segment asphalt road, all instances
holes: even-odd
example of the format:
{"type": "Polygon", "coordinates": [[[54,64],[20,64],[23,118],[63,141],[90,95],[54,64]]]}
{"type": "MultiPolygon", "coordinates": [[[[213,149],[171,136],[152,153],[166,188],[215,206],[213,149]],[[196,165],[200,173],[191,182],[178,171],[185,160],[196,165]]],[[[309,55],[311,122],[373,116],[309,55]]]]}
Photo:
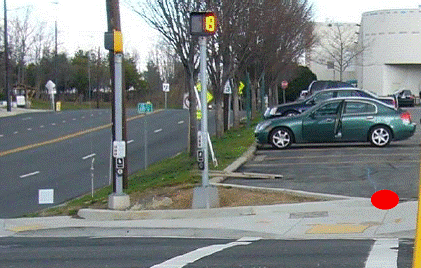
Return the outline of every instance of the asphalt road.
{"type": "Polygon", "coordinates": [[[238,240],[216,239],[160,238],[29,238],[8,237],[0,239],[0,267],[29,267],[33,268],[56,267],[115,267],[219,267],[272,267],[295,268],[323,267],[327,268],[338,267],[360,268],[369,267],[389,267],[406,268],[411,267],[413,240],[400,240],[387,239],[380,242],[393,243],[396,248],[383,250],[379,253],[379,241],[371,240],[263,240],[252,238],[243,238],[238,240]],[[384,266],[368,266],[379,260],[384,261],[384,266]]]}
{"type": "Polygon", "coordinates": [[[283,175],[282,179],[275,180],[257,179],[240,179],[230,178],[226,183],[265,187],[282,188],[321,193],[370,198],[374,192],[383,189],[391,190],[397,193],[401,200],[412,200],[417,198],[418,192],[420,161],[420,149],[421,131],[420,127],[421,107],[407,109],[413,115],[413,122],[417,122],[417,129],[415,135],[408,140],[395,142],[384,148],[376,148],[367,143],[349,143],[294,145],[288,150],[276,150],[268,146],[258,148],[255,157],[243,165],[238,171],[276,174],[283,175]]]}
{"type": "MultiPolygon", "coordinates": [[[[99,188],[110,184],[111,126],[110,128],[111,116],[109,110],[84,110],[55,113],[44,113],[24,114],[12,117],[0,118],[0,169],[2,173],[0,180],[0,218],[6,218],[19,216],[45,208],[51,205],[38,205],[38,189],[54,189],[54,205],[60,204],[68,200],[91,192],[92,184],[92,176],[94,188],[99,188]]],[[[137,116],[127,122],[128,136],[128,161],[129,175],[145,167],[145,125],[147,130],[147,161],[148,165],[175,155],[187,149],[188,123],[188,110],[167,110],[149,114],[145,117],[138,116],[135,110],[128,110],[128,119],[137,116]]]]}

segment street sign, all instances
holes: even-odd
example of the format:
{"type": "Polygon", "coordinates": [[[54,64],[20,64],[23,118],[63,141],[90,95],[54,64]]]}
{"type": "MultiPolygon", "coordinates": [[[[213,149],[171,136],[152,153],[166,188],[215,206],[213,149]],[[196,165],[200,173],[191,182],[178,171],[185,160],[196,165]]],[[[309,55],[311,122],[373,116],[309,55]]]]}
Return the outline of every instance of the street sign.
{"type": "Polygon", "coordinates": [[[126,155],[126,142],[124,141],[113,141],[113,157],[116,158],[124,158],[126,155]]]}
{"type": "Polygon", "coordinates": [[[153,107],[152,103],[148,102],[146,103],[138,103],[137,109],[139,114],[144,113],[154,112],[153,111],[153,107]]]}
{"type": "Polygon", "coordinates": [[[223,93],[226,94],[232,94],[232,91],[229,81],[227,81],[224,87],[224,89],[223,93]]]}
{"type": "Polygon", "coordinates": [[[288,86],[288,82],[284,80],[283,82],[282,80],[281,86],[284,91],[288,86]]]}
{"type": "Polygon", "coordinates": [[[198,131],[197,136],[197,140],[198,144],[197,142],[197,146],[200,150],[200,148],[203,148],[203,141],[202,132],[200,131],[198,131]]]}
{"type": "Polygon", "coordinates": [[[169,92],[170,90],[170,88],[169,85],[170,87],[169,83],[163,83],[163,92],[169,92]]]}
{"type": "Polygon", "coordinates": [[[55,83],[50,80],[46,83],[45,87],[48,89],[48,93],[51,94],[56,94],[56,87],[55,83]]]}
{"type": "Polygon", "coordinates": [[[124,158],[116,158],[116,168],[119,169],[123,169],[124,167],[124,158]]]}

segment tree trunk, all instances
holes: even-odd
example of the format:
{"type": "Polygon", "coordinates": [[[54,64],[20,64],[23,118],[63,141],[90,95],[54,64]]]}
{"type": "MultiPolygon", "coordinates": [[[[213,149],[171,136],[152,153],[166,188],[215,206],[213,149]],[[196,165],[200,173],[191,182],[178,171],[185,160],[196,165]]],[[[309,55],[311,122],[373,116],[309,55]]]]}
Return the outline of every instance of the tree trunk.
{"type": "Polygon", "coordinates": [[[194,88],[194,82],[193,67],[191,67],[190,70],[186,70],[186,76],[189,95],[189,104],[190,102],[189,111],[189,151],[190,157],[195,157],[197,152],[197,129],[198,131],[197,124],[197,114],[196,116],[197,111],[196,106],[197,108],[197,102],[195,93],[194,88]]]}
{"type": "Polygon", "coordinates": [[[236,85],[239,83],[232,85],[232,89],[233,107],[233,127],[235,128],[239,128],[240,124],[239,107],[239,99],[238,92],[238,88],[236,85]]]}

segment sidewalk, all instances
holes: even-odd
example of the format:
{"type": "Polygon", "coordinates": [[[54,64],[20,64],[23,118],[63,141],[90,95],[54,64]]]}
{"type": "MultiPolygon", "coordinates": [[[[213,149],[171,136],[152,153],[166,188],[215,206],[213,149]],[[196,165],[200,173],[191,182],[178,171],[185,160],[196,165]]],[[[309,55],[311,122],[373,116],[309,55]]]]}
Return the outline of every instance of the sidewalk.
{"type": "Polygon", "coordinates": [[[387,237],[408,238],[413,238],[415,233],[417,202],[410,202],[402,203],[390,210],[385,211],[374,208],[368,199],[354,198],[346,200],[280,205],[233,208],[225,208],[211,209],[129,212],[84,209],[78,214],[86,219],[67,217],[24,218],[0,220],[0,236],[48,236],[67,237],[80,236],[99,237],[122,236],[167,236],[229,238],[236,239],[247,236],[275,239],[367,239],[387,237]],[[121,215],[128,219],[127,215],[136,216],[137,220],[117,220],[121,215]]]}
{"type": "MultiPolygon", "coordinates": [[[[190,237],[225,238],[239,239],[246,236],[276,239],[367,239],[387,237],[402,238],[414,238],[415,233],[418,202],[414,201],[400,203],[395,208],[388,210],[379,210],[372,205],[370,199],[330,195],[299,191],[285,190],[280,191],[292,192],[297,195],[319,197],[331,201],[263,206],[256,206],[187,210],[122,211],[87,209],[80,210],[77,217],[56,217],[34,218],[0,219],[0,236],[54,236],[61,237],[78,236],[99,237],[122,236],[167,236],[190,237]]],[[[224,170],[231,173],[253,156],[257,147],[251,146],[248,151],[224,170]]],[[[210,184],[219,185],[224,184],[222,178],[213,178],[210,184]]],[[[0,118],[2,113],[0,108],[0,118]]]]}
{"type": "Polygon", "coordinates": [[[48,112],[49,110],[32,109],[22,108],[16,108],[12,107],[10,112],[7,111],[7,108],[4,107],[0,107],[0,118],[3,117],[15,116],[16,115],[28,113],[43,112],[48,112]]]}

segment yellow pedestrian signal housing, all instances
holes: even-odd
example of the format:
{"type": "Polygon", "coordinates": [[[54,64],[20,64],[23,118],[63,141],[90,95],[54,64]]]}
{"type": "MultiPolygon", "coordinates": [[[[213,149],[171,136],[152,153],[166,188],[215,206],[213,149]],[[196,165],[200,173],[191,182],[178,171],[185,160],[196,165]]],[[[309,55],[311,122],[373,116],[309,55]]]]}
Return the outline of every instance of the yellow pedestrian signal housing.
{"type": "Polygon", "coordinates": [[[121,31],[113,30],[113,32],[106,32],[104,38],[104,44],[106,49],[114,52],[115,53],[122,53],[123,51],[123,42],[122,33],[121,31]]]}
{"type": "Polygon", "coordinates": [[[206,36],[215,34],[216,31],[217,21],[215,14],[212,12],[191,12],[190,15],[190,29],[191,35],[206,36]]]}
{"type": "Polygon", "coordinates": [[[123,43],[122,32],[120,31],[114,31],[114,53],[119,53],[123,52],[123,43]]]}

